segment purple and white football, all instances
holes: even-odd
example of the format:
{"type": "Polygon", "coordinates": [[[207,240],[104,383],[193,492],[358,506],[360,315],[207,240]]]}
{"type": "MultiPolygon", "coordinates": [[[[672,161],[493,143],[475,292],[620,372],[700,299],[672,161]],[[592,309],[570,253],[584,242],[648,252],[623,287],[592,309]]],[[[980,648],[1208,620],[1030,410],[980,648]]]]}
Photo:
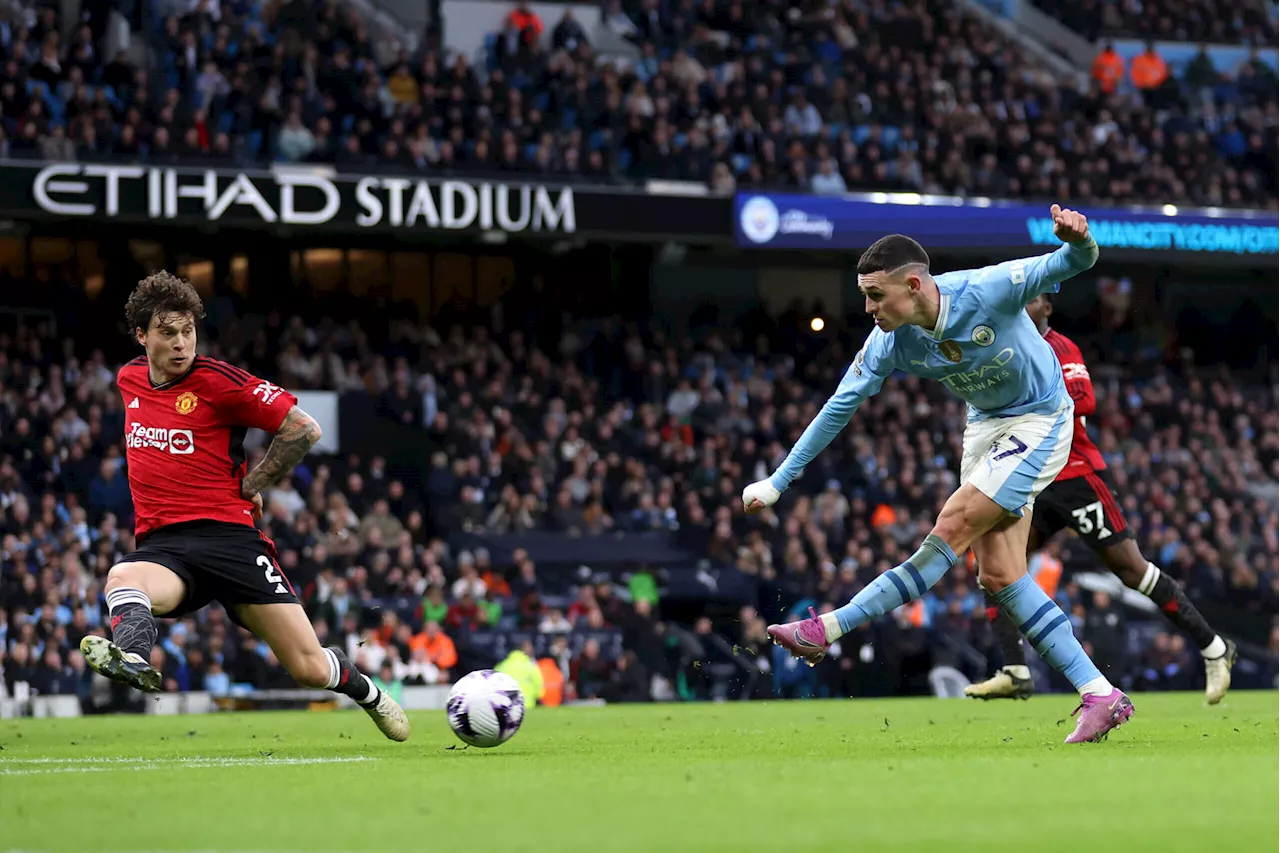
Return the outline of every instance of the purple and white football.
{"type": "Polygon", "coordinates": [[[519,729],[523,720],[525,708],[523,694],[517,681],[509,675],[491,670],[479,670],[468,674],[455,683],[449,695],[446,707],[449,724],[455,734],[468,745],[485,748],[495,747],[509,740],[519,729]]]}

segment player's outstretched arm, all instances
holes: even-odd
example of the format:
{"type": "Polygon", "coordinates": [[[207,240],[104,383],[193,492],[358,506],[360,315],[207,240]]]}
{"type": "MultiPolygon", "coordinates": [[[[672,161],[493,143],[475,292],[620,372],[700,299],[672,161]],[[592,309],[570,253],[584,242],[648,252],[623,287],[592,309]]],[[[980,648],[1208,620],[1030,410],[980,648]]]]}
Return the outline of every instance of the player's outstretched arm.
{"type": "Polygon", "coordinates": [[[322,436],[321,428],[315,420],[295,404],[288,412],[277,431],[261,463],[245,476],[241,486],[242,496],[249,499],[283,479],[306,455],[322,436]]]}
{"type": "Polygon", "coordinates": [[[846,372],[838,388],[807,427],[782,464],[771,477],[751,484],[744,489],[742,497],[745,511],[754,513],[773,505],[810,462],[842,431],[861,404],[880,390],[884,380],[895,369],[892,335],[875,330],[846,372]]]}
{"type": "Polygon", "coordinates": [[[1084,214],[1055,204],[1049,210],[1055,224],[1054,233],[1065,244],[1053,253],[1006,262],[987,269],[981,285],[987,301],[1012,313],[1021,312],[1027,302],[1041,294],[1057,292],[1060,283],[1092,268],[1099,258],[1099,248],[1090,233],[1087,218],[1084,214]]]}

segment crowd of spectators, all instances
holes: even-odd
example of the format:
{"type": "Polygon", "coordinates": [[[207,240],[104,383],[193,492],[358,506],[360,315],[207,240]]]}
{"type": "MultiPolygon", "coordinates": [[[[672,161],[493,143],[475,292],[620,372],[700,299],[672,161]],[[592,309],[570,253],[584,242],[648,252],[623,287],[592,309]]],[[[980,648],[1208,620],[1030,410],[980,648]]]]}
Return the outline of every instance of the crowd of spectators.
{"type": "Polygon", "coordinates": [[[1070,4],[1058,3],[1053,0],[1033,0],[1036,6],[1092,41],[1102,37],[1115,38],[1154,39],[1184,42],[1209,42],[1217,44],[1246,44],[1263,47],[1274,47],[1277,42],[1276,17],[1265,8],[1270,1],[1235,3],[1224,0],[1085,0],[1070,4]]]}
{"type": "Polygon", "coordinates": [[[708,182],[715,189],[788,186],[819,192],[873,189],[1104,201],[1270,206],[1276,200],[1276,78],[1250,65],[1206,88],[1189,81],[1161,81],[1158,98],[1095,84],[1082,88],[1037,65],[1024,50],[949,0],[805,2],[617,2],[604,6],[600,21],[638,46],[638,61],[598,56],[585,25],[571,14],[545,24],[521,2],[478,57],[450,53],[430,38],[413,57],[371,37],[355,12],[341,3],[242,2],[196,3],[188,14],[166,18],[149,37],[158,49],[155,70],[135,69],[123,54],[106,58],[87,24],[65,42],[58,36],[56,7],[42,7],[34,23],[0,27],[0,153],[12,157],[233,165],[276,160],[332,163],[347,170],[540,175],[548,179],[606,181],[663,178],[708,182]]]}
{"type": "MultiPolygon", "coordinates": [[[[322,641],[346,644],[354,659],[389,683],[447,682],[477,631],[518,630],[564,639],[537,642],[564,677],[567,695],[643,698],[651,685],[676,695],[708,696],[732,679],[747,693],[898,692],[936,663],[993,646],[973,568],[967,558],[926,598],[843,642],[835,663],[817,676],[773,653],[764,641],[763,625],[810,603],[828,609],[910,554],[957,483],[963,406],[939,386],[909,378],[891,380],[773,510],[749,518],[741,511],[740,487],[769,473],[819,407],[853,351],[842,343],[797,338],[784,321],[760,344],[712,328],[684,339],[616,319],[577,318],[539,335],[547,318],[495,328],[461,323],[437,329],[397,316],[321,320],[245,314],[230,295],[213,298],[203,349],[286,386],[361,392],[374,396],[378,416],[418,427],[433,453],[429,474],[416,482],[392,473],[383,457],[312,457],[266,496],[265,531],[278,542],[283,569],[302,593],[322,641]],[[650,571],[549,573],[526,553],[457,546],[450,538],[536,531],[580,538],[606,532],[666,532],[693,557],[747,576],[759,593],[736,618],[669,618],[650,571]]],[[[85,632],[104,630],[100,588],[107,568],[132,548],[132,511],[121,446],[124,412],[113,383],[115,359],[26,327],[0,335],[0,662],[6,691],[93,692],[76,645],[85,632]]],[[[1157,357],[1100,378],[1098,413],[1090,421],[1141,547],[1197,598],[1265,618],[1277,608],[1277,397],[1274,364],[1259,378],[1157,357]]],[[[234,627],[215,609],[167,625],[152,658],[174,689],[287,685],[288,678],[265,646],[234,627]]],[[[1084,637],[1123,666],[1138,667],[1116,641],[1114,605],[1065,582],[1059,596],[1084,637]]],[[[1141,673],[1175,672],[1183,644],[1165,638],[1132,677],[1173,684],[1141,673]]],[[[1053,544],[1048,556],[1090,570],[1095,562],[1071,542],[1053,544]]],[[[261,457],[261,442],[250,443],[251,464],[261,457]]]]}

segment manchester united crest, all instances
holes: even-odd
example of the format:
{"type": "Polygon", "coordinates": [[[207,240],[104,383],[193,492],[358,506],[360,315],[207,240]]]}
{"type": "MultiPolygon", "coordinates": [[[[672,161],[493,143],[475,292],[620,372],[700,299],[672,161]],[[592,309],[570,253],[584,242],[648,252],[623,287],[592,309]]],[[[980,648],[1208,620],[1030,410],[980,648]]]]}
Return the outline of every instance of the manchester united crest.
{"type": "Polygon", "coordinates": [[[191,413],[198,405],[198,398],[193,392],[185,392],[178,397],[175,404],[177,412],[184,415],[191,413]]]}
{"type": "Polygon", "coordinates": [[[948,340],[942,342],[939,346],[941,353],[949,360],[954,363],[961,363],[963,356],[961,348],[956,342],[948,340]]]}

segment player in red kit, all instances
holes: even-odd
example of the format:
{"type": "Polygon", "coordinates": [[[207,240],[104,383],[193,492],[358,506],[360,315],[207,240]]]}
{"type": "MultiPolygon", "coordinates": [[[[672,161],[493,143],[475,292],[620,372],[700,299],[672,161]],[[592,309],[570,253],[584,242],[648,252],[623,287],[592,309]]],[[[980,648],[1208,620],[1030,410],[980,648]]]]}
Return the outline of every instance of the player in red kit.
{"type": "MultiPolygon", "coordinates": [[[[1029,303],[1026,310],[1060,360],[1068,390],[1075,402],[1076,425],[1069,460],[1054,482],[1041,493],[1034,506],[1028,556],[1058,531],[1070,526],[1125,585],[1151,598],[1168,620],[1187,633],[1200,648],[1206,667],[1206,698],[1209,704],[1217,704],[1227,692],[1236,655],[1235,643],[1219,637],[1184,593],[1180,586],[1141,554],[1111,486],[1104,459],[1085,430],[1085,418],[1096,411],[1096,401],[1089,373],[1081,352],[1074,342],[1049,327],[1052,304],[1048,296],[1041,296],[1029,303]]],[[[1034,691],[1018,627],[988,598],[988,608],[1004,658],[1004,667],[988,680],[964,688],[966,695],[984,699],[1029,697],[1034,691]]]]}
{"type": "Polygon", "coordinates": [[[295,395],[227,363],[196,354],[196,322],[205,315],[200,297],[189,283],[162,271],[141,281],[126,304],[126,316],[145,355],[125,364],[116,377],[125,411],[126,457],[136,516],[136,550],[110,569],[105,586],[112,639],[86,635],[80,646],[88,665],[104,676],[151,693],[161,688],[161,673],[148,664],[157,635],[155,617],[179,617],[217,600],[233,620],[266,642],[289,673],[303,686],[333,690],[356,700],[388,738],[402,742],[409,736],[409,722],[402,708],[355,667],[339,647],[322,648],[296,594],[277,563],[275,545],[253,525],[262,515],[261,491],[284,478],[321,438],[319,424],[298,407],[295,395]],[[262,462],[248,472],[242,442],[248,428],[260,428],[275,436],[262,462]]]}

